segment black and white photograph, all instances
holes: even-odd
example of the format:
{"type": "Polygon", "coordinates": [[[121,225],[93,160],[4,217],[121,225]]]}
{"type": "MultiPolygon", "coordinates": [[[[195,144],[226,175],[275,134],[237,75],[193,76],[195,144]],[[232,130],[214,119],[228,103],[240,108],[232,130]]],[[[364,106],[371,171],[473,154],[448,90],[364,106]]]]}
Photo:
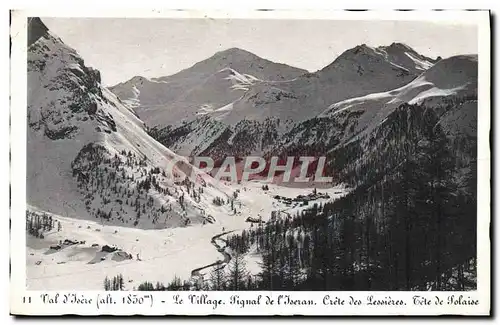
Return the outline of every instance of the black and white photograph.
{"type": "Polygon", "coordinates": [[[193,304],[213,303],[209,295],[228,291],[238,294],[219,304],[252,305],[260,298],[238,299],[253,292],[288,292],[299,296],[277,295],[272,298],[286,305],[337,305],[336,292],[381,292],[377,297],[362,298],[369,305],[398,305],[394,292],[456,292],[446,303],[457,308],[473,305],[471,295],[478,292],[480,281],[489,293],[489,91],[489,65],[489,34],[484,35],[483,21],[489,29],[488,13],[483,11],[482,19],[441,19],[438,13],[418,19],[399,11],[383,19],[354,12],[326,19],[267,14],[258,17],[204,16],[101,17],[29,15],[24,16],[25,108],[22,143],[18,149],[25,157],[24,184],[23,215],[10,216],[23,220],[16,244],[22,246],[23,277],[26,292],[46,292],[42,302],[49,302],[53,291],[149,292],[152,298],[155,291],[190,292],[185,300],[193,304]],[[317,302],[300,297],[301,292],[329,292],[317,302]]]}

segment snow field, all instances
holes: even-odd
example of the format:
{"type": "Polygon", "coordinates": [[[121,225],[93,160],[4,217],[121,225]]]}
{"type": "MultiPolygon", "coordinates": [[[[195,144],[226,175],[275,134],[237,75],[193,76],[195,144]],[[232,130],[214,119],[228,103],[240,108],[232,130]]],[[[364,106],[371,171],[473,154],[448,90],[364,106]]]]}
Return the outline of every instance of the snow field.
{"type": "MultiPolygon", "coordinates": [[[[256,181],[234,186],[234,190],[241,190],[234,204],[239,213],[235,215],[216,216],[217,223],[167,229],[154,229],[148,230],[125,227],[104,225],[94,221],[76,219],[53,215],[53,218],[61,222],[62,228],[60,232],[54,230],[44,234],[45,238],[41,239],[27,235],[27,288],[33,290],[102,290],[104,277],[112,277],[120,273],[124,276],[126,289],[130,290],[145,281],[168,283],[176,276],[184,280],[190,279],[192,270],[223,259],[223,257],[211,243],[211,238],[221,232],[234,230],[233,234],[248,228],[252,225],[244,220],[250,216],[266,221],[273,210],[287,210],[290,214],[307,207],[289,207],[274,199],[274,194],[292,198],[298,195],[311,193],[312,189],[287,188],[268,183],[269,191],[262,191],[263,182],[256,181]],[[122,258],[119,254],[100,252],[103,245],[114,246],[127,253],[132,255],[132,259],[122,258]],[[51,250],[50,246],[65,240],[85,241],[85,244],[64,246],[59,250],[51,250]],[[98,243],[98,247],[91,246],[98,243]]],[[[247,268],[253,275],[260,272],[260,255],[251,252],[245,256],[247,268]]],[[[340,187],[319,190],[328,193],[332,199],[345,194],[347,189],[340,187]]],[[[200,272],[206,275],[210,272],[209,268],[200,272]]],[[[329,201],[321,198],[317,203],[329,201]]],[[[30,210],[39,210],[31,206],[30,210]]]]}

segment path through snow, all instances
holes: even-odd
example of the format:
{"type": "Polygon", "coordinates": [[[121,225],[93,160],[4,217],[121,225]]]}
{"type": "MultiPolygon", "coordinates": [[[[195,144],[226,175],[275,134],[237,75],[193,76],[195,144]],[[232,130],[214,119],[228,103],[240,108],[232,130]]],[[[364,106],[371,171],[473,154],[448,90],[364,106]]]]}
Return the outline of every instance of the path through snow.
{"type": "Polygon", "coordinates": [[[218,259],[216,262],[194,269],[191,273],[191,277],[195,282],[204,281],[203,274],[199,271],[216,266],[219,266],[223,267],[228,264],[231,260],[231,256],[226,250],[228,244],[227,240],[223,239],[221,237],[230,233],[234,232],[234,230],[224,232],[212,237],[211,242],[216,248],[218,252],[224,256],[223,260],[218,259]],[[217,241],[218,240],[223,242],[223,246],[218,244],[217,241]]]}

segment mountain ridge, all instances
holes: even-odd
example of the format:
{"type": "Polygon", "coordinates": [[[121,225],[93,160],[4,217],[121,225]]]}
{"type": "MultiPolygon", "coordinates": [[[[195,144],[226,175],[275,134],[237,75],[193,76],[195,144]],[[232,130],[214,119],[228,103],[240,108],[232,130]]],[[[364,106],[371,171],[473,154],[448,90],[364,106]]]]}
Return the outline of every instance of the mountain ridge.
{"type": "MultiPolygon", "coordinates": [[[[150,128],[155,137],[167,145],[179,151],[182,155],[191,156],[200,154],[221,156],[223,151],[236,155],[260,154],[269,151],[278,139],[292,130],[297,123],[302,123],[322,114],[327,108],[344,100],[392,90],[408,84],[422,73],[437,61],[420,55],[410,47],[401,43],[393,43],[388,46],[380,46],[375,48],[362,44],[345,51],[328,65],[317,72],[302,74],[291,80],[280,82],[266,82],[230,68],[224,69],[204,80],[197,80],[199,85],[187,91],[180,89],[183,94],[177,97],[175,101],[143,109],[139,115],[150,128]],[[213,135],[201,142],[201,138],[207,131],[213,135]],[[225,79],[233,80],[232,86],[219,82],[225,79]],[[218,98],[215,102],[204,102],[211,97],[218,98]],[[237,94],[229,89],[238,89],[237,94]]],[[[240,53],[240,49],[230,49],[216,54],[212,57],[222,57],[232,52],[240,53]]],[[[134,104],[140,111],[141,101],[134,99],[134,104]]],[[[251,53],[243,50],[244,56],[254,57],[251,53]]],[[[153,86],[160,88],[169,86],[167,79],[166,84],[153,86]]]]}
{"type": "MultiPolygon", "coordinates": [[[[292,75],[308,73],[307,70],[295,67],[291,65],[270,60],[264,58],[244,49],[233,47],[215,53],[211,56],[173,74],[165,76],[152,78],[153,80],[162,81],[167,81],[172,78],[181,77],[186,73],[198,68],[207,62],[214,61],[218,64],[218,68],[214,68],[213,71],[220,70],[227,67],[231,68],[231,65],[243,61],[243,62],[250,61],[261,61],[281,67],[284,69],[297,70],[292,73],[292,75]]],[[[270,80],[275,81],[283,80],[283,78],[276,78],[280,80],[270,80]]]]}
{"type": "MultiPolygon", "coordinates": [[[[175,126],[196,119],[199,114],[208,114],[223,111],[224,114],[215,113],[217,119],[233,126],[244,119],[264,119],[272,117],[293,121],[306,119],[320,113],[322,106],[326,107],[337,101],[373,92],[390,90],[409,82],[419,74],[411,58],[403,63],[411,65],[405,68],[391,62],[387,56],[366,45],[361,45],[344,52],[325,68],[313,73],[294,68],[292,73],[287,77],[279,72],[282,65],[263,59],[250,52],[235,47],[221,51],[174,75],[150,79],[134,78],[109,88],[113,92],[122,100],[128,102],[149,127],[175,126]],[[274,78],[277,74],[282,78],[274,78]],[[283,99],[281,103],[275,103],[283,99]]],[[[407,50],[417,53],[407,46],[403,46],[407,50]]]]}

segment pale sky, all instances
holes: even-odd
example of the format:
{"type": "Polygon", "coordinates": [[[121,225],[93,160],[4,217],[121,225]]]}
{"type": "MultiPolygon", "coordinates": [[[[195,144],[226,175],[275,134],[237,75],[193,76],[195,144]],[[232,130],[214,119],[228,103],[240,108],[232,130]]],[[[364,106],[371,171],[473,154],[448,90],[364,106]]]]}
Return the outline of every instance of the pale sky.
{"type": "Polygon", "coordinates": [[[268,60],[283,63],[314,72],[329,64],[344,51],[357,45],[364,44],[371,46],[389,45],[394,42],[401,42],[410,46],[420,53],[434,58],[438,56],[447,57],[459,54],[477,54],[478,48],[477,26],[473,25],[408,21],[368,21],[314,20],[201,19],[91,18],[41,18],[52,32],[61,38],[64,42],[78,51],[88,65],[100,70],[103,84],[108,86],[125,81],[137,75],[148,77],[159,77],[173,74],[211,56],[216,52],[234,47],[242,48],[268,60]]]}

